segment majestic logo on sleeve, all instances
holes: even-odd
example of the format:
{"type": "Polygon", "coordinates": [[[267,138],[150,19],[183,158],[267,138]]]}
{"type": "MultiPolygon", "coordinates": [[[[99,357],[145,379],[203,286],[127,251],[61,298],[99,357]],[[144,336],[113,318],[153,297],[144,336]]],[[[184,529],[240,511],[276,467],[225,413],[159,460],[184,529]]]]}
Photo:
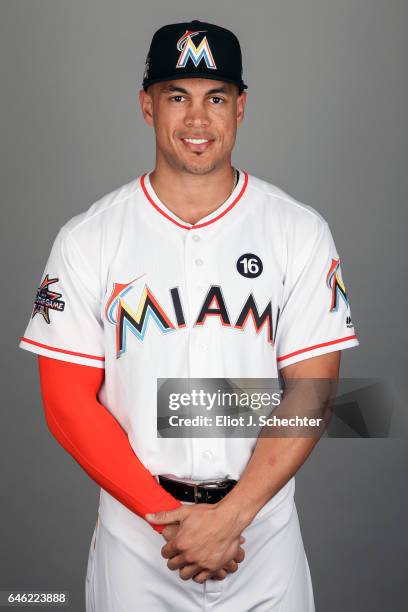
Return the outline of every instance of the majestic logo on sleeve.
{"type": "Polygon", "coordinates": [[[189,58],[191,59],[195,67],[198,67],[203,58],[208,69],[215,69],[217,68],[206,36],[205,35],[197,47],[192,39],[199,34],[206,31],[191,31],[187,30],[183,36],[177,41],[177,48],[180,53],[176,68],[185,68],[189,58]]]}
{"type": "Polygon", "coordinates": [[[329,271],[326,278],[326,283],[328,288],[331,289],[331,299],[330,312],[338,310],[339,302],[341,298],[347,305],[348,303],[346,289],[340,274],[340,259],[332,259],[329,271]]]}
{"type": "MultiPolygon", "coordinates": [[[[141,342],[145,340],[150,320],[164,335],[186,327],[186,322],[178,286],[170,289],[170,297],[174,313],[174,323],[149,287],[145,285],[142,291],[137,308],[133,309],[125,298],[128,293],[133,289],[133,284],[142,277],[138,277],[128,283],[114,283],[112,292],[105,306],[105,316],[110,323],[116,326],[116,355],[118,359],[126,351],[128,331],[141,342]]],[[[204,326],[208,318],[217,318],[222,327],[228,327],[243,331],[251,318],[257,334],[265,327],[267,343],[273,344],[272,306],[270,300],[263,311],[259,310],[252,293],[247,297],[237,317],[235,324],[231,321],[221,287],[211,285],[195,320],[194,327],[204,326]]]]}
{"type": "Polygon", "coordinates": [[[38,289],[34,303],[34,307],[31,319],[37,314],[41,314],[46,322],[49,324],[51,323],[50,318],[49,311],[54,310],[62,312],[65,306],[65,302],[61,300],[62,294],[49,289],[49,286],[59,281],[58,277],[50,279],[47,274],[38,289]]]}

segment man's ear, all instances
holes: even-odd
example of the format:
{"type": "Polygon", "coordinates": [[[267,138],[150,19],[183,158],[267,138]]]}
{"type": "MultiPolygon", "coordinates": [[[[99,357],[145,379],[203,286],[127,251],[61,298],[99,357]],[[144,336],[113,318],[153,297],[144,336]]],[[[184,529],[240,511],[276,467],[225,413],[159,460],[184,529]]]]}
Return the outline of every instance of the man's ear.
{"type": "Polygon", "coordinates": [[[247,94],[244,90],[237,98],[237,124],[239,127],[244,118],[246,101],[247,101],[247,94]]]}
{"type": "Polygon", "coordinates": [[[139,92],[139,97],[140,105],[143,117],[145,121],[148,125],[153,126],[153,102],[151,94],[147,92],[142,88],[139,92]]]}

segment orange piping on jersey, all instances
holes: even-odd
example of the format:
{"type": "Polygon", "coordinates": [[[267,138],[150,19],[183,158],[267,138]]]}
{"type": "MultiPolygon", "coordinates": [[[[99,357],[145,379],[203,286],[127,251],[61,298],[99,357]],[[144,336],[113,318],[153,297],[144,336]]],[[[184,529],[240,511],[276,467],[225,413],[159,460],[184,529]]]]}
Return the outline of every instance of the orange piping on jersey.
{"type": "Polygon", "coordinates": [[[72,351],[61,349],[44,344],[40,343],[24,337],[21,337],[20,340],[52,351],[66,354],[80,357],[103,361],[105,361],[104,357],[90,355],[72,351]]]}
{"type": "Polygon", "coordinates": [[[296,355],[326,346],[332,345],[350,340],[357,339],[357,335],[352,335],[346,337],[315,345],[307,348],[301,349],[280,357],[276,360],[279,362],[285,359],[287,359],[296,355]]]}
{"type": "Polygon", "coordinates": [[[239,193],[233,201],[224,211],[214,218],[210,220],[203,223],[199,223],[191,226],[184,225],[180,223],[174,219],[170,216],[158,206],[151,197],[147,190],[145,183],[145,177],[147,173],[141,176],[140,181],[142,189],[146,197],[152,206],[161,214],[173,223],[181,228],[189,230],[193,229],[195,230],[206,226],[216,221],[222,217],[232,209],[236,205],[243,195],[246,189],[248,182],[248,174],[243,170],[244,176],[244,182],[242,187],[239,193]]]}

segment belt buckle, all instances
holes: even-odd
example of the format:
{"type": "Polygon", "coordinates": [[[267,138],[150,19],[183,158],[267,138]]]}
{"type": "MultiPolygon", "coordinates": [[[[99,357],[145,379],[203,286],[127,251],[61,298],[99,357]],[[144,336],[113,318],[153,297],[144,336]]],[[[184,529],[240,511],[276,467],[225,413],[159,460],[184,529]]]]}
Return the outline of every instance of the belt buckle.
{"type": "Polygon", "coordinates": [[[194,502],[199,503],[202,498],[202,493],[198,490],[198,486],[199,487],[207,488],[211,490],[214,489],[225,489],[230,479],[226,478],[225,479],[219,480],[207,481],[201,482],[194,484],[194,502]]]}
{"type": "Polygon", "coordinates": [[[201,499],[202,495],[198,490],[199,485],[200,487],[200,483],[194,483],[193,488],[194,498],[194,502],[198,504],[201,499]]]}

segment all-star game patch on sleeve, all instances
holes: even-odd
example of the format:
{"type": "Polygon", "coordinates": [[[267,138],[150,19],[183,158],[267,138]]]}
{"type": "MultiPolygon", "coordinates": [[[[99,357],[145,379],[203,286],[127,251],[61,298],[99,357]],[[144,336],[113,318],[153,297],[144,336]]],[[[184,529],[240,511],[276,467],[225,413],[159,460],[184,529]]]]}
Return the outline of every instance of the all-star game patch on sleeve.
{"type": "Polygon", "coordinates": [[[347,291],[342,276],[339,256],[329,227],[326,221],[320,220],[315,236],[312,240],[312,246],[308,253],[302,252],[288,273],[288,281],[285,290],[285,296],[278,321],[277,334],[277,363],[279,369],[302,360],[329,352],[350,348],[359,344],[352,321],[347,291]]]}
{"type": "Polygon", "coordinates": [[[26,329],[18,344],[20,348],[45,356],[71,362],[103,368],[104,360],[103,326],[100,315],[100,299],[94,292],[95,282],[89,279],[90,271],[71,234],[63,226],[55,239],[35,296],[32,312],[26,329]]]}

